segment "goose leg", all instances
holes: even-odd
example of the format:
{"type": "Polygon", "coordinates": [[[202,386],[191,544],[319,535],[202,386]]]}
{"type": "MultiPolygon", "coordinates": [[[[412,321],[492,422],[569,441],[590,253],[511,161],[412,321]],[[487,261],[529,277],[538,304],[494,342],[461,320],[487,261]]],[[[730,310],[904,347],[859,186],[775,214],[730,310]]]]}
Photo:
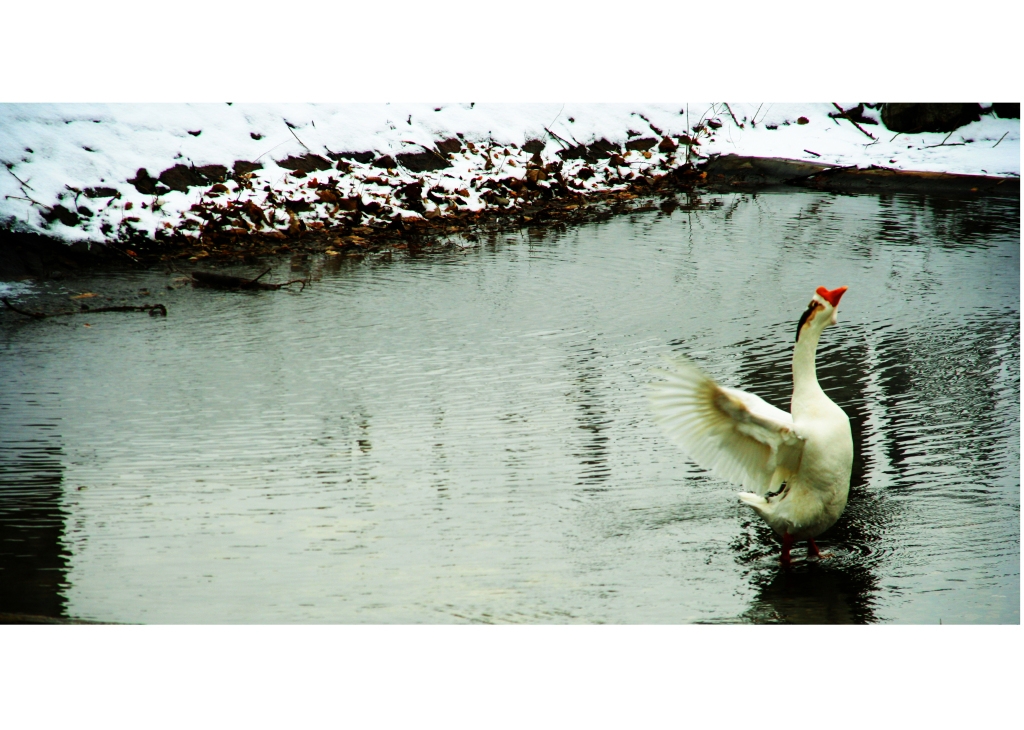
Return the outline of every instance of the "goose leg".
{"type": "Polygon", "coordinates": [[[813,555],[819,559],[825,559],[831,556],[829,553],[823,553],[821,552],[813,539],[808,539],[808,555],[813,555]]]}
{"type": "Polygon", "coordinates": [[[793,537],[787,531],[783,536],[783,543],[781,557],[781,562],[784,567],[789,568],[791,565],[790,549],[795,541],[793,537]]]}

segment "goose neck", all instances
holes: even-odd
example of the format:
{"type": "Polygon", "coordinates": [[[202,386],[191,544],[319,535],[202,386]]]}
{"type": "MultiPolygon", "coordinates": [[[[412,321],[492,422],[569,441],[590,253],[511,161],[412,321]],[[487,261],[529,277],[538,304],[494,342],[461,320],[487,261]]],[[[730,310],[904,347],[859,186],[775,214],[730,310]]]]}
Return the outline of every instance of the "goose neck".
{"type": "Polygon", "coordinates": [[[794,349],[792,364],[794,386],[793,395],[794,404],[804,400],[812,399],[819,394],[824,394],[817,381],[816,370],[816,351],[820,336],[820,331],[807,330],[797,342],[794,349]]]}

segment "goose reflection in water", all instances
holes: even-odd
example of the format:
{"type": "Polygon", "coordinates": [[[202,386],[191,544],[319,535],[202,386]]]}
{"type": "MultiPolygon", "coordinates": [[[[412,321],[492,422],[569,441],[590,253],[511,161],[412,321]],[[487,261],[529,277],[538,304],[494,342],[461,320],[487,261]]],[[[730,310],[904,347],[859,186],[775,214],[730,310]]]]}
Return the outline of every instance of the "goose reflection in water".
{"type": "Polygon", "coordinates": [[[749,609],[740,618],[757,623],[825,624],[858,624],[873,623],[878,620],[875,614],[873,595],[877,589],[877,580],[868,566],[854,564],[837,564],[826,561],[801,563],[795,560],[792,570],[779,570],[765,580],[756,580],[759,590],[749,609]]]}

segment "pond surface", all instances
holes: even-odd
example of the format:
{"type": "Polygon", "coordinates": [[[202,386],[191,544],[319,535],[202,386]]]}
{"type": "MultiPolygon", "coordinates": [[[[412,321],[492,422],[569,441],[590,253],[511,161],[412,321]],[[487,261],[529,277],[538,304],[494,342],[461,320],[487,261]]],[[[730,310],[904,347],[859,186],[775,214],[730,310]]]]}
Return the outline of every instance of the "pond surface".
{"type": "MultiPolygon", "coordinates": [[[[144,623],[602,623],[776,622],[1019,623],[1020,387],[1019,200],[959,201],[795,193],[715,196],[561,232],[500,234],[432,256],[311,261],[315,282],[303,292],[235,293],[172,287],[177,273],[110,273],[41,284],[18,298],[24,308],[75,308],[81,291],[167,304],[168,318],[112,313],[33,321],[0,311],[0,612],[144,623]],[[852,419],[856,456],[849,506],[838,524],[818,540],[830,560],[806,560],[799,545],[793,570],[781,570],[775,536],[735,499],[739,489],[696,468],[652,423],[644,392],[662,353],[688,353],[724,384],[744,388],[788,411],[791,354],[797,320],[818,285],[850,287],[818,354],[820,383],[852,419]]],[[[273,273],[277,280],[296,277],[284,262],[273,273]]]]}

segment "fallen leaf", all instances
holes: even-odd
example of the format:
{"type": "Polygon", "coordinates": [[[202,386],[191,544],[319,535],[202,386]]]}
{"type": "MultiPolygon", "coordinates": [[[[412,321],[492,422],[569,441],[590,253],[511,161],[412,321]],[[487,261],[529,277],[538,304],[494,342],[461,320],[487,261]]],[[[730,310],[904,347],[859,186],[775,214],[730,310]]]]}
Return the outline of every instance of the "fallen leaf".
{"type": "Polygon", "coordinates": [[[90,298],[98,296],[98,295],[92,292],[85,292],[78,295],[74,295],[70,297],[73,300],[83,299],[90,298]]]}

